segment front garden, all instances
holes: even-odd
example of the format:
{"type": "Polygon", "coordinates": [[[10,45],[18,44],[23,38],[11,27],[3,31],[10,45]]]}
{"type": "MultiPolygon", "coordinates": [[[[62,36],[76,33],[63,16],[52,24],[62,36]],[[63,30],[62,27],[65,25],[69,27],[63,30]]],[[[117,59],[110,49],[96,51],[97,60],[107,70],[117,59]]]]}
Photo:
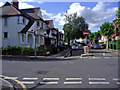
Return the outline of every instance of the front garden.
{"type": "MultiPolygon", "coordinates": [[[[27,56],[34,56],[34,51],[36,51],[32,48],[30,47],[26,47],[12,46],[8,46],[2,50],[2,55],[14,55],[27,56]]],[[[55,52],[53,50],[52,46],[41,46],[36,48],[37,56],[40,56],[47,55],[47,52],[49,52],[49,54],[54,54],[55,52]]]]}

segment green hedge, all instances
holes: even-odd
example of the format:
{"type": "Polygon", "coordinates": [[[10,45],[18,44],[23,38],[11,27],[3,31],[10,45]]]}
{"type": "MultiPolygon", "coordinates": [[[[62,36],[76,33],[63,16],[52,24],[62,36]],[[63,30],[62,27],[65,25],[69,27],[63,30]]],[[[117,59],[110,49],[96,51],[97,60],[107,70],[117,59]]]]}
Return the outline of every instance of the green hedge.
{"type": "Polygon", "coordinates": [[[120,40],[115,40],[117,41],[109,41],[109,48],[113,49],[112,48],[112,46],[113,44],[115,49],[120,49],[120,40]]]}
{"type": "MultiPolygon", "coordinates": [[[[26,47],[12,46],[7,46],[3,51],[2,49],[2,54],[5,55],[23,55],[34,56],[34,49],[33,49],[30,47],[26,47]]],[[[52,55],[52,50],[51,46],[41,46],[36,48],[37,54],[37,55],[41,56],[39,55],[47,55],[45,54],[49,51],[52,55]]]]}

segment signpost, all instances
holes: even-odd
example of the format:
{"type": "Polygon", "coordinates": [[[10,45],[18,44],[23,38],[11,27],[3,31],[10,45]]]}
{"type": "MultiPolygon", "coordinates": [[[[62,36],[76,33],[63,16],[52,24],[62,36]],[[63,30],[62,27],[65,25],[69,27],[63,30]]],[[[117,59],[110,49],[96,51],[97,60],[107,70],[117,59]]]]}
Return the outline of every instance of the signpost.
{"type": "Polygon", "coordinates": [[[85,37],[85,44],[87,44],[87,36],[89,35],[89,31],[87,30],[85,30],[84,29],[83,34],[85,37]]]}
{"type": "Polygon", "coordinates": [[[89,52],[88,46],[84,46],[84,53],[86,54],[90,53],[89,52]]]}
{"type": "MultiPolygon", "coordinates": [[[[87,36],[89,35],[89,31],[88,30],[84,30],[83,33],[83,34],[85,37],[85,44],[87,44],[87,36]]],[[[90,53],[89,52],[88,46],[84,46],[84,53],[86,54],[90,53]]]]}

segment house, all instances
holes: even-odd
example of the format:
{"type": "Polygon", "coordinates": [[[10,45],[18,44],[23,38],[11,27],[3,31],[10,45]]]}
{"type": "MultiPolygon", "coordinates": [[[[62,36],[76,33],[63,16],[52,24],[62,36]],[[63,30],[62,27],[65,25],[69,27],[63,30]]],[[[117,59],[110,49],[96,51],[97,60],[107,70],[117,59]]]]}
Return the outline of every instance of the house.
{"type": "Polygon", "coordinates": [[[104,42],[105,45],[107,42],[107,36],[102,36],[98,38],[99,40],[99,42],[104,42]]]}
{"type": "Polygon", "coordinates": [[[56,45],[57,45],[57,40],[58,36],[57,38],[58,32],[59,31],[55,29],[57,28],[54,28],[53,20],[44,20],[47,22],[49,30],[49,38],[46,38],[46,45],[51,45],[49,44],[56,45]]]}
{"type": "Polygon", "coordinates": [[[119,23],[116,23],[116,20],[113,20],[114,30],[115,30],[115,34],[113,35],[112,36],[113,39],[111,40],[118,40],[120,35],[120,31],[118,30],[117,25],[119,23]]]}
{"type": "Polygon", "coordinates": [[[63,45],[64,43],[64,37],[62,31],[59,31],[58,38],[59,42],[58,40],[58,45],[63,45]]]}
{"type": "Polygon", "coordinates": [[[0,16],[0,21],[3,21],[1,22],[0,23],[2,26],[2,32],[0,32],[0,33],[2,36],[2,44],[3,48],[7,47],[8,46],[21,46],[30,47],[34,48],[35,44],[35,41],[37,46],[44,45],[45,45],[45,38],[47,37],[46,32],[48,29],[47,23],[43,20],[40,8],[35,8],[23,9],[19,9],[19,4],[18,0],[13,0],[11,3],[7,2],[1,7],[0,8],[1,10],[2,8],[2,14],[0,16]]]}

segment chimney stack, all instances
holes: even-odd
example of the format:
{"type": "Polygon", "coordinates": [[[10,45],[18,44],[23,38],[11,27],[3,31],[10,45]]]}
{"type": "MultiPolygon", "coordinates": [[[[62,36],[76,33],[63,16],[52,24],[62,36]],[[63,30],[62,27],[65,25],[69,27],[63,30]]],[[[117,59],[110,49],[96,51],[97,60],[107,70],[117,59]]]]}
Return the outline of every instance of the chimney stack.
{"type": "Polygon", "coordinates": [[[19,1],[17,0],[12,0],[11,4],[17,8],[18,10],[19,8],[19,1]]]}

